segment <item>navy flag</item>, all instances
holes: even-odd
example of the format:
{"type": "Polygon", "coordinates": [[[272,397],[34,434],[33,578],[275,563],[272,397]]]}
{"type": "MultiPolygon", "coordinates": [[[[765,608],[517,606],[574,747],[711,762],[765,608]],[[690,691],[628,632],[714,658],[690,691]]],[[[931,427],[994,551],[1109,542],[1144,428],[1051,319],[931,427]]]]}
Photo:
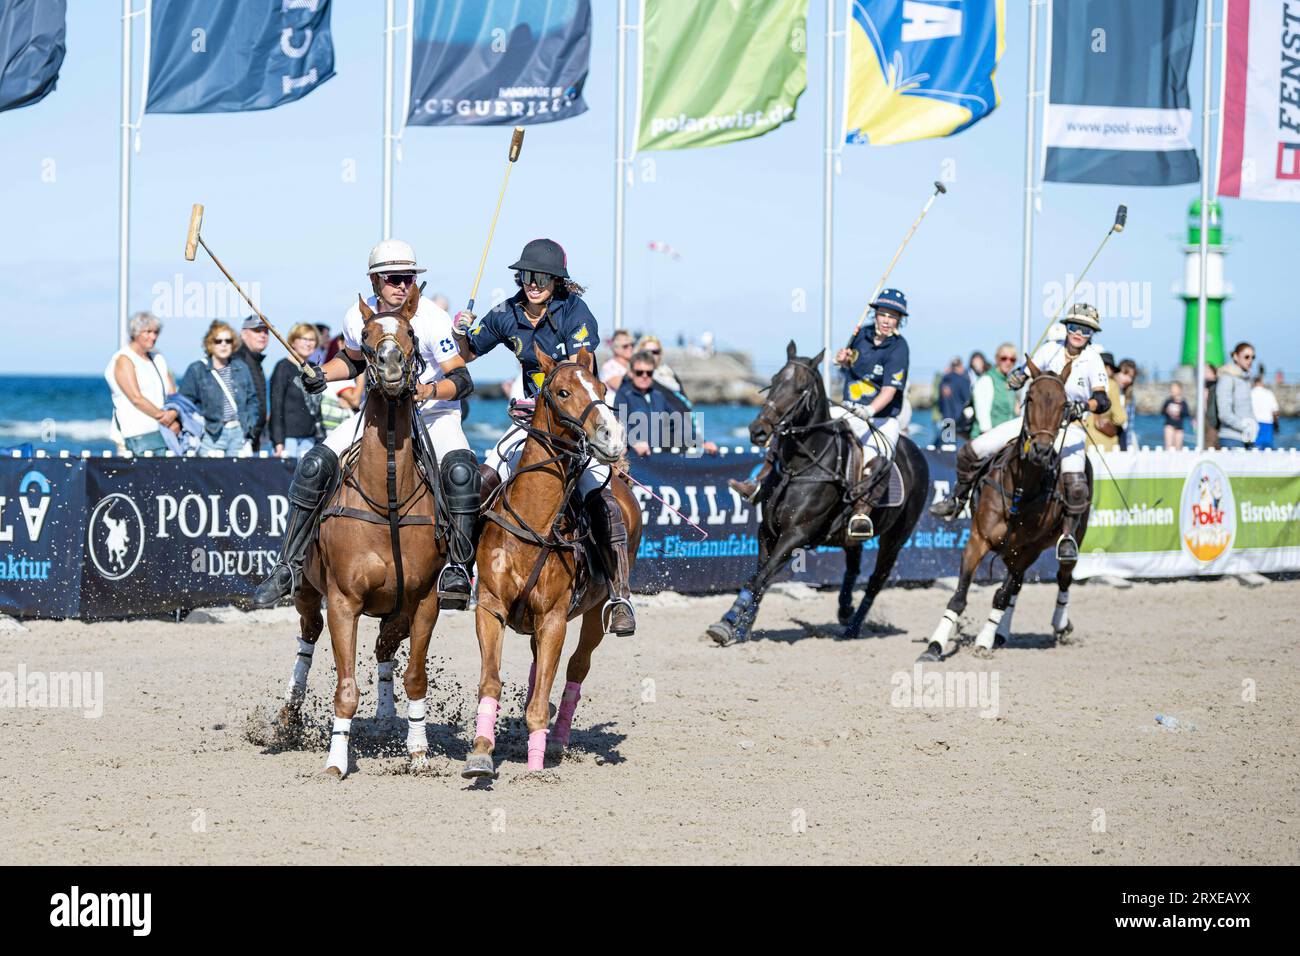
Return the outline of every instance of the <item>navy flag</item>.
{"type": "Polygon", "coordinates": [[[1190,140],[1192,118],[1187,77],[1196,26],[1197,0],[1051,0],[1049,7],[1050,88],[1044,114],[1044,180],[1079,183],[1158,186],[1197,182],[1200,176],[1198,159],[1190,140]]]}
{"type": "Polygon", "coordinates": [[[0,112],[36,104],[56,88],[59,71],[65,54],[65,0],[3,0],[0,4],[0,112]]]}
{"type": "Polygon", "coordinates": [[[270,109],[301,98],[334,75],[334,59],[330,29],[330,0],[279,0],[259,3],[240,0],[152,0],[151,45],[146,113],[187,113],[232,112],[270,109]]]}
{"type": "Polygon", "coordinates": [[[589,0],[418,0],[412,36],[412,71],[408,125],[526,125],[567,119],[587,111],[582,93],[589,67],[591,10],[589,0]]]}

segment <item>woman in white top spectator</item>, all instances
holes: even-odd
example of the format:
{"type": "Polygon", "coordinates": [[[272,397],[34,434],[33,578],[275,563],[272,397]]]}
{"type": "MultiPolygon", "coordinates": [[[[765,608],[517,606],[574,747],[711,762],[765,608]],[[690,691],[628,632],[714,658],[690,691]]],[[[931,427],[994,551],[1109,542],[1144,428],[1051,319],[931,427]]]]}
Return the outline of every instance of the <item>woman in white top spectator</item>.
{"type": "Polygon", "coordinates": [[[610,345],[612,357],[601,365],[600,376],[609,391],[617,392],[628,372],[633,352],[633,338],[627,330],[619,329],[613,334],[610,345]]]}
{"type": "Polygon", "coordinates": [[[1258,427],[1255,448],[1270,449],[1275,447],[1275,432],[1279,419],[1280,406],[1275,395],[1265,382],[1262,366],[1255,378],[1251,394],[1253,411],[1258,427]]]}
{"type": "Polygon", "coordinates": [[[180,426],[177,411],[162,408],[168,394],[176,392],[176,384],[164,358],[155,348],[161,329],[161,321],[149,312],[138,312],[131,317],[128,328],[131,342],[114,354],[103,373],[112,393],[115,423],[127,449],[134,454],[165,451],[167,446],[159,429],[164,426],[179,434],[180,426]]]}

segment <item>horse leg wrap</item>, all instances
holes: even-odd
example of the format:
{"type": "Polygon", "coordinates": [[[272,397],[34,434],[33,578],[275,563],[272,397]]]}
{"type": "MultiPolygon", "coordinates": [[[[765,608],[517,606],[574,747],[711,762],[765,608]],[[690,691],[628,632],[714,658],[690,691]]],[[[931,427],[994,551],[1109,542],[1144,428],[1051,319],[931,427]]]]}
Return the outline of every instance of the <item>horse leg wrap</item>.
{"type": "Polygon", "coordinates": [[[959,617],[958,613],[950,609],[945,611],[931,638],[931,643],[936,643],[946,650],[953,636],[959,617]]]}
{"type": "Polygon", "coordinates": [[[396,715],[394,696],[393,678],[394,664],[393,660],[378,663],[378,673],[377,684],[378,700],[376,714],[377,718],[388,718],[396,715]]]}
{"type": "Polygon", "coordinates": [[[993,608],[990,613],[986,623],[975,641],[975,645],[986,650],[993,650],[996,633],[1005,613],[1003,609],[993,608]]]}
{"type": "Polygon", "coordinates": [[[307,681],[313,658],[315,645],[298,638],[298,650],[291,678],[286,691],[285,702],[294,705],[301,703],[305,696],[307,681]]]}
{"type": "Polygon", "coordinates": [[[348,768],[348,746],[350,735],[351,719],[334,717],[333,724],[326,769],[333,768],[339,771],[340,776],[346,776],[348,768]]]}
{"type": "Polygon", "coordinates": [[[547,729],[533,730],[529,735],[527,749],[527,771],[539,771],[544,769],[544,764],[547,734],[547,729]]]}
{"type": "Polygon", "coordinates": [[[427,697],[422,699],[408,701],[408,718],[407,749],[409,754],[424,753],[428,747],[425,725],[427,710],[427,697]]]}
{"type": "Polygon", "coordinates": [[[1010,638],[1011,634],[1011,624],[1017,599],[1017,595],[1010,595],[1008,605],[997,628],[996,633],[1005,640],[1010,638]]]}
{"type": "Polygon", "coordinates": [[[453,449],[443,458],[441,466],[441,481],[450,518],[448,541],[449,556],[452,561],[467,568],[474,562],[475,532],[480,508],[481,477],[476,456],[468,449],[453,449]]]}
{"type": "Polygon", "coordinates": [[[561,749],[568,746],[572,721],[579,701],[581,697],[581,684],[571,681],[566,683],[554,726],[554,738],[561,749]]]}
{"type": "Polygon", "coordinates": [[[476,720],[476,738],[481,737],[487,739],[490,747],[495,747],[495,726],[499,705],[498,699],[488,697],[481,697],[478,706],[476,720]]]}
{"type": "Polygon", "coordinates": [[[739,618],[744,615],[751,605],[753,598],[752,592],[748,589],[742,589],[739,593],[732,606],[723,616],[723,620],[730,624],[736,624],[739,618]]]}
{"type": "Polygon", "coordinates": [[[1065,629],[1069,623],[1068,613],[1069,591],[1058,591],[1055,608],[1052,619],[1052,625],[1054,632],[1059,632],[1065,629]]]}

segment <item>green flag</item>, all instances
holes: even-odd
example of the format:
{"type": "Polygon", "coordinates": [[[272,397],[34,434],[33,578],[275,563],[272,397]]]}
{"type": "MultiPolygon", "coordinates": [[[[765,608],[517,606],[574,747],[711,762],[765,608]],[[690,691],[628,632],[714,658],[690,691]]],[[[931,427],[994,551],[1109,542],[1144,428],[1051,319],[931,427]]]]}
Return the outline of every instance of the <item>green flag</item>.
{"type": "Polygon", "coordinates": [[[638,150],[671,149],[718,145],[761,135],[794,118],[796,101],[806,87],[806,0],[642,0],[638,150]]]}

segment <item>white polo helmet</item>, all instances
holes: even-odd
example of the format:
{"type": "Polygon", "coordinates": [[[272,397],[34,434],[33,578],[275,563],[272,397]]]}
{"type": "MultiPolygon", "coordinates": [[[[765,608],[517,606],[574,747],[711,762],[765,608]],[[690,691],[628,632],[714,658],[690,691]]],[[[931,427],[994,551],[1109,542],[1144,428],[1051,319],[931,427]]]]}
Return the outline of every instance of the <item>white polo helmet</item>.
{"type": "Polygon", "coordinates": [[[409,243],[395,239],[385,239],[374,246],[370,252],[368,266],[368,274],[407,272],[414,273],[424,273],[425,269],[417,266],[415,252],[409,243]]]}
{"type": "Polygon", "coordinates": [[[1089,304],[1083,303],[1076,303],[1071,308],[1063,321],[1067,323],[1075,323],[1086,326],[1096,333],[1102,331],[1098,309],[1089,304]]]}

